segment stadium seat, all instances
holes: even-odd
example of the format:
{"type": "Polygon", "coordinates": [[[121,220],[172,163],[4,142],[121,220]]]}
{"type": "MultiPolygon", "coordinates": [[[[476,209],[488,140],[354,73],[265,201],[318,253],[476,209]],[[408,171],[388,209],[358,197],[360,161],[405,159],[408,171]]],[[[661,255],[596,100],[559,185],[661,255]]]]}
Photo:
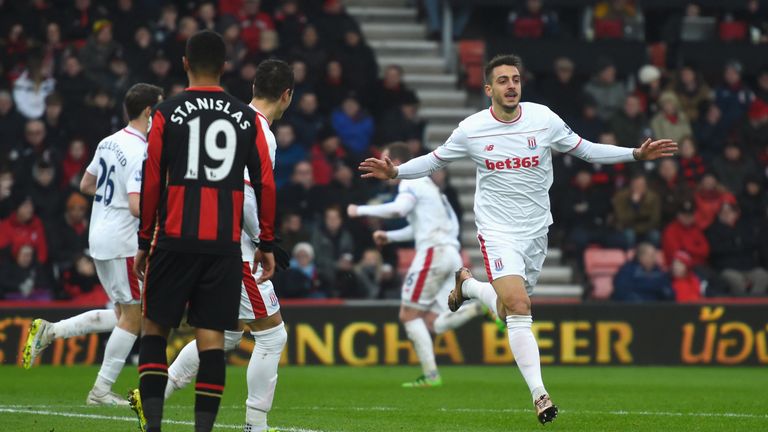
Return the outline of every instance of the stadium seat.
{"type": "Polygon", "coordinates": [[[719,38],[723,41],[738,41],[745,40],[747,35],[747,26],[745,22],[739,21],[726,21],[719,24],[719,38]]]}
{"type": "Polygon", "coordinates": [[[481,40],[463,40],[458,43],[458,58],[460,66],[464,72],[465,78],[465,85],[469,88],[478,89],[482,87],[483,83],[483,66],[485,59],[485,42],[481,40]]]}
{"type": "Polygon", "coordinates": [[[624,35],[623,24],[620,19],[595,19],[594,25],[595,37],[597,39],[621,39],[624,35]]]}
{"type": "Polygon", "coordinates": [[[592,290],[591,297],[595,299],[609,299],[613,290],[612,279],[618,270],[627,260],[626,253],[621,249],[588,248],[585,252],[584,259],[585,272],[589,279],[592,286],[592,290]]]}
{"type": "Polygon", "coordinates": [[[416,254],[415,249],[411,248],[399,248],[397,254],[398,252],[398,274],[401,276],[405,276],[416,254]]]}
{"type": "Polygon", "coordinates": [[[527,39],[538,39],[542,37],[544,29],[544,25],[541,18],[520,18],[515,21],[513,34],[516,38],[527,39]]]}

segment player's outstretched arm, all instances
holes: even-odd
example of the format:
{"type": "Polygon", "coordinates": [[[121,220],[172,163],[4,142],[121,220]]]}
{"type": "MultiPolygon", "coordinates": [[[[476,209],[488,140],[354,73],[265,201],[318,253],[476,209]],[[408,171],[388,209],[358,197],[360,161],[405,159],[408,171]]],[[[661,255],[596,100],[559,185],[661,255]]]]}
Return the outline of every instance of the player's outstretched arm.
{"type": "Polygon", "coordinates": [[[413,179],[425,177],[442,168],[448,165],[449,161],[436,156],[434,151],[425,155],[412,159],[407,162],[396,167],[388,158],[383,159],[369,158],[362,162],[359,167],[360,171],[364,172],[362,178],[375,178],[385,180],[397,178],[404,179],[413,179]]]}
{"type": "Polygon", "coordinates": [[[633,153],[634,159],[645,161],[674,156],[678,150],[678,144],[670,139],[664,139],[653,141],[649,138],[638,148],[634,149],[633,153]]]}

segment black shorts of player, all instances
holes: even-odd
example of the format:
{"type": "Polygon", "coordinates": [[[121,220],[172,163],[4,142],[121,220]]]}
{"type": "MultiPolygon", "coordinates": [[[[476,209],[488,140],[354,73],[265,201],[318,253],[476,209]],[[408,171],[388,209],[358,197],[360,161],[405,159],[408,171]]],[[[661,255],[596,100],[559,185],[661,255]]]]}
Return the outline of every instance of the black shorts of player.
{"type": "Polygon", "coordinates": [[[188,304],[187,322],[193,327],[216,330],[236,330],[238,326],[238,315],[241,292],[242,268],[241,258],[238,254],[231,256],[195,253],[186,253],[160,249],[155,249],[150,256],[145,285],[144,316],[163,326],[177,329],[188,304]]]}

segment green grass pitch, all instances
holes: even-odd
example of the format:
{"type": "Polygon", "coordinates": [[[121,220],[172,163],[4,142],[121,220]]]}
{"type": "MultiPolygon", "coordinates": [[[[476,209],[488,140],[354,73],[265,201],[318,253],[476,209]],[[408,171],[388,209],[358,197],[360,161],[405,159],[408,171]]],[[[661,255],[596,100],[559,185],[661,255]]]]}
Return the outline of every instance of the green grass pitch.
{"type": "MultiPolygon", "coordinates": [[[[768,431],[768,371],[764,368],[559,367],[544,367],[544,374],[548,389],[561,410],[555,422],[542,427],[533,414],[531,399],[516,367],[456,367],[441,368],[445,386],[433,389],[401,389],[400,382],[415,378],[419,371],[412,367],[351,368],[347,367],[286,367],[281,369],[275,401],[269,424],[284,431],[328,432],[381,431],[385,432],[458,431],[768,431]]],[[[0,430],[10,432],[137,431],[132,411],[126,408],[88,407],[83,404],[97,372],[97,367],[39,367],[29,371],[6,365],[0,371],[0,430]]],[[[241,430],[246,393],[244,368],[230,367],[216,431],[241,430]]],[[[193,392],[188,388],[173,396],[166,404],[164,431],[191,431],[193,392]]],[[[137,382],[135,366],[126,368],[114,389],[122,393],[137,382]]]]}

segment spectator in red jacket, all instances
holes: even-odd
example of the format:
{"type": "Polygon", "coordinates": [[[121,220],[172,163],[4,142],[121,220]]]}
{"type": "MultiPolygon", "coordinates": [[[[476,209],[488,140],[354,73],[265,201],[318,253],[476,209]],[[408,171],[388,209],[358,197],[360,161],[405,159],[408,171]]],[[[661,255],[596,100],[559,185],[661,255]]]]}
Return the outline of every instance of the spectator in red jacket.
{"type": "Polygon", "coordinates": [[[31,245],[36,251],[37,262],[44,265],[48,260],[48,248],[43,224],[39,217],[35,216],[34,206],[30,197],[26,196],[21,199],[14,212],[7,218],[0,223],[0,249],[4,249],[10,247],[12,253],[15,257],[18,250],[24,245],[31,245]]]}
{"type": "Polygon", "coordinates": [[[695,192],[694,197],[696,208],[695,216],[697,225],[700,229],[704,230],[710,226],[715,220],[720,209],[724,203],[735,203],[736,199],[734,195],[719,183],[714,174],[706,173],[701,179],[695,192]]]}
{"type": "Polygon", "coordinates": [[[90,161],[85,142],[81,137],[76,137],[71,139],[68,146],[66,155],[62,163],[60,185],[61,189],[79,189],[79,185],[85,168],[90,161]]]}
{"type": "Polygon", "coordinates": [[[311,150],[311,161],[315,185],[324,186],[331,182],[336,164],[342,162],[345,156],[345,152],[341,145],[341,141],[338,135],[329,129],[328,131],[322,132],[317,144],[314,145],[311,150]]]}
{"type": "Polygon", "coordinates": [[[672,260],[671,269],[672,287],[675,293],[675,300],[678,302],[691,302],[700,300],[702,296],[702,291],[701,282],[697,275],[693,272],[691,256],[683,251],[678,251],[672,260]]]}
{"type": "Polygon", "coordinates": [[[245,0],[238,14],[238,18],[242,28],[241,37],[247,46],[249,52],[254,53],[259,52],[259,44],[261,33],[266,30],[275,30],[275,25],[270,15],[260,10],[261,3],[260,0],[245,0]]]}
{"type": "Polygon", "coordinates": [[[706,265],[709,254],[709,244],[703,232],[696,224],[695,214],[696,210],[694,201],[684,201],[678,209],[676,219],[671,222],[665,229],[663,235],[662,244],[665,261],[667,265],[671,265],[678,252],[684,252],[688,255],[693,266],[706,265]]]}

